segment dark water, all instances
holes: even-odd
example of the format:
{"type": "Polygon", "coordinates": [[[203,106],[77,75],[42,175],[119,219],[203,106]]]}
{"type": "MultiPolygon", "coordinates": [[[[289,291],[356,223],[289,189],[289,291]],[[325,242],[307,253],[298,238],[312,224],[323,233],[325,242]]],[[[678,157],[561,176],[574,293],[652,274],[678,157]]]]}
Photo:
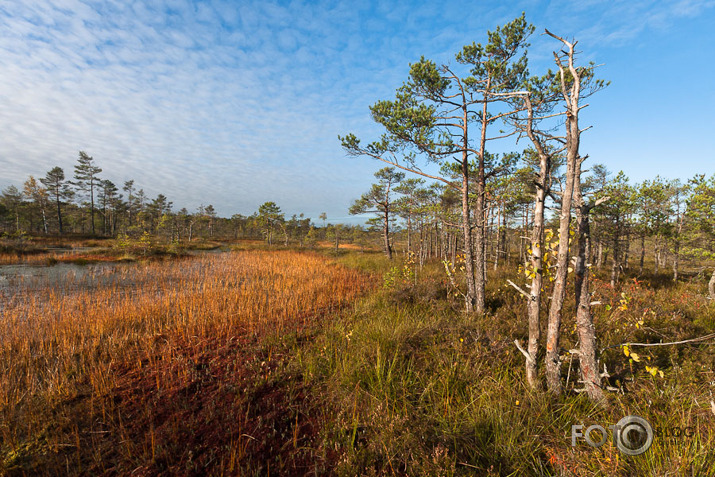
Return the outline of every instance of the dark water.
{"type": "Polygon", "coordinates": [[[131,275],[126,272],[127,265],[118,263],[105,263],[81,265],[66,263],[60,263],[48,266],[30,264],[0,265],[0,297],[8,298],[20,295],[25,295],[44,290],[51,290],[56,292],[65,293],[81,289],[90,289],[113,284],[119,285],[132,283],[131,275]]]}

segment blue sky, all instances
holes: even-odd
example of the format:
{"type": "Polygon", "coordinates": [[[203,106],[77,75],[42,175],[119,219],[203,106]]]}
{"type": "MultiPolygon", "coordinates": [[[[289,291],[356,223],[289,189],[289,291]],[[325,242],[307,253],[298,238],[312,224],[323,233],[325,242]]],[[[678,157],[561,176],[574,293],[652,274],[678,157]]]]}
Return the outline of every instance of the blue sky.
{"type": "MultiPolygon", "coordinates": [[[[534,74],[552,66],[554,40],[539,34],[546,27],[558,34],[579,40],[581,59],[602,64],[598,74],[612,85],[590,99],[581,124],[594,126],[582,138],[582,152],[615,172],[622,169],[635,182],[659,175],[686,179],[697,173],[715,173],[715,136],[711,114],[715,107],[715,0],[632,1],[402,1],[380,2],[322,1],[215,1],[155,0],[149,1],[13,0],[0,3],[0,186],[19,185],[31,174],[40,177],[57,164],[70,176],[80,149],[93,156],[104,170],[102,175],[119,185],[131,178],[152,197],[164,192],[177,208],[212,204],[221,215],[253,213],[262,202],[273,200],[289,215],[302,212],[315,219],[324,210],[333,221],[348,221],[348,205],[368,188],[381,164],[367,159],[345,157],[336,136],[352,131],[364,140],[376,139],[382,131],[371,120],[368,107],[379,99],[389,99],[406,78],[409,64],[423,55],[440,63],[450,62],[462,44],[485,41],[485,32],[525,12],[538,31],[531,39],[531,69],[534,74]]],[[[524,148],[512,143],[497,146],[503,150],[524,148]]]]}

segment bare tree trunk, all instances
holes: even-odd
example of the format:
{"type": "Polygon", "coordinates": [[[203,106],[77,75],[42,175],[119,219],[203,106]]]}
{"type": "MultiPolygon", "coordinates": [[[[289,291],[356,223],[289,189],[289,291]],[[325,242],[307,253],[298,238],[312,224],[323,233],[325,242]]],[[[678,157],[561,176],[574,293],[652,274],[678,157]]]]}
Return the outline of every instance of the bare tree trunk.
{"type": "MultiPolygon", "coordinates": [[[[526,357],[526,372],[527,382],[533,390],[540,387],[538,376],[538,358],[540,335],[540,322],[541,300],[543,281],[544,227],[545,200],[549,192],[551,169],[551,155],[547,153],[541,141],[533,129],[533,117],[534,113],[530,95],[526,95],[524,100],[528,116],[525,130],[539,156],[539,171],[538,178],[535,182],[536,189],[534,207],[533,225],[529,258],[532,272],[529,299],[527,306],[529,336],[526,357]]],[[[506,219],[504,225],[506,229],[506,219]]]]}
{"type": "Polygon", "coordinates": [[[95,222],[94,218],[95,213],[94,200],[94,196],[93,191],[94,193],[93,183],[94,182],[90,181],[90,207],[91,227],[92,235],[94,236],[96,234],[95,229],[95,222]]]}
{"type": "Polygon", "coordinates": [[[562,90],[566,105],[566,155],[567,165],[565,186],[562,192],[562,199],[559,223],[559,243],[553,292],[549,313],[547,331],[545,365],[548,390],[555,394],[562,393],[561,372],[561,364],[559,354],[561,315],[566,292],[566,282],[568,273],[569,251],[569,230],[576,169],[579,159],[580,132],[578,122],[580,86],[580,74],[574,65],[574,46],[562,38],[555,36],[547,31],[549,35],[561,41],[568,49],[568,69],[571,75],[571,83],[570,88],[565,80],[566,73],[559,57],[554,53],[560,73],[562,90]]]}
{"type": "Polygon", "coordinates": [[[411,238],[411,227],[412,229],[411,222],[411,214],[407,214],[407,249],[408,253],[411,252],[412,247],[411,238]]]}
{"type": "Polygon", "coordinates": [[[550,158],[542,158],[541,163],[541,183],[537,186],[534,213],[534,224],[531,241],[531,255],[530,260],[533,273],[530,291],[530,298],[527,305],[529,336],[527,352],[528,356],[526,363],[526,374],[528,383],[534,390],[540,386],[538,378],[538,357],[540,334],[541,291],[543,284],[544,217],[544,203],[550,166],[550,158]]]}
{"type": "Polygon", "coordinates": [[[602,268],[604,257],[603,242],[600,238],[598,242],[597,261],[596,266],[599,270],[602,268]]]}
{"type": "Polygon", "coordinates": [[[708,288],[710,299],[715,300],[715,269],[712,275],[708,285],[708,288]]]}
{"type": "Polygon", "coordinates": [[[501,203],[498,207],[498,211],[496,217],[496,225],[497,229],[496,234],[496,241],[494,257],[494,262],[493,269],[496,271],[498,268],[499,261],[501,253],[501,247],[503,246],[501,242],[502,238],[501,229],[500,223],[501,223],[502,210],[501,203]]]}
{"type": "Polygon", "coordinates": [[[501,253],[504,263],[508,265],[509,259],[509,243],[507,231],[507,215],[505,210],[502,216],[502,225],[500,231],[502,236],[501,241],[501,247],[502,245],[501,253]]]}
{"type": "Polygon", "coordinates": [[[680,201],[679,192],[676,192],[676,202],[677,212],[676,223],[677,225],[674,240],[673,272],[674,272],[673,280],[677,282],[679,275],[679,267],[680,239],[682,232],[683,218],[680,212],[680,201]]]}
{"type": "MultiPolygon", "coordinates": [[[[465,150],[462,164],[462,223],[465,258],[465,265],[467,285],[467,292],[465,296],[465,305],[467,313],[475,311],[479,312],[483,311],[483,301],[480,308],[477,296],[477,274],[475,271],[475,257],[480,266],[482,262],[479,260],[481,253],[481,248],[478,247],[477,257],[474,256],[472,242],[472,230],[470,217],[468,170],[469,166],[465,150]]],[[[477,229],[478,241],[481,239],[480,228],[478,225],[477,229]]],[[[476,209],[476,214],[480,214],[480,208],[478,204],[476,209]]],[[[478,275],[482,275],[481,270],[478,275]]]]}
{"type": "Polygon", "coordinates": [[[642,275],[644,269],[645,251],[645,233],[644,231],[641,235],[641,249],[640,253],[639,270],[639,275],[642,275]]]}
{"type": "MultiPolygon", "coordinates": [[[[526,236],[527,230],[527,223],[526,225],[527,218],[527,214],[526,209],[522,217],[522,225],[523,229],[519,239],[519,263],[526,263],[525,250],[525,241],[524,237],[526,236]]],[[[526,206],[524,207],[528,210],[526,206]]]]}
{"type": "Polygon", "coordinates": [[[62,235],[63,233],[63,226],[61,210],[61,203],[59,197],[59,192],[57,192],[56,198],[57,214],[58,220],[59,234],[62,235]]]}
{"type": "MultiPolygon", "coordinates": [[[[612,266],[610,282],[611,286],[614,287],[618,281],[620,272],[619,254],[620,256],[618,231],[616,230],[615,236],[613,242],[613,251],[612,266]]],[[[618,224],[615,225],[618,227],[618,224]]]]}
{"type": "MultiPolygon", "coordinates": [[[[475,228],[476,232],[473,237],[475,241],[474,248],[476,252],[474,257],[476,264],[474,272],[475,284],[474,294],[475,306],[475,311],[482,313],[485,307],[485,295],[486,277],[485,273],[486,263],[485,251],[486,247],[486,240],[485,229],[486,222],[485,199],[486,186],[485,165],[486,143],[486,131],[489,119],[487,112],[488,97],[485,91],[481,121],[481,132],[477,171],[475,212],[474,216],[477,222],[475,228]]],[[[486,90],[488,91],[491,87],[491,80],[487,80],[486,90]]],[[[470,242],[470,249],[472,246],[472,242],[470,242]]]]}
{"type": "MultiPolygon", "coordinates": [[[[390,245],[389,238],[389,211],[386,207],[384,214],[383,222],[384,220],[383,229],[384,249],[387,256],[390,261],[392,258],[392,249],[390,245]]],[[[337,229],[335,230],[336,236],[336,245],[337,243],[337,229]]]]}
{"type": "Polygon", "coordinates": [[[556,264],[556,270],[548,319],[545,364],[547,384],[550,391],[556,394],[560,394],[562,390],[559,353],[561,317],[566,291],[566,284],[568,271],[569,251],[569,228],[571,216],[571,209],[574,175],[574,166],[573,161],[569,159],[566,176],[566,183],[563,192],[560,216],[559,235],[559,243],[556,264]]]}
{"type": "Polygon", "coordinates": [[[42,214],[42,220],[44,232],[45,235],[49,234],[48,233],[47,223],[45,210],[43,206],[41,210],[42,214]]]}
{"type": "Polygon", "coordinates": [[[591,297],[589,283],[590,278],[587,263],[587,258],[590,254],[590,211],[594,205],[584,204],[580,181],[581,167],[582,160],[579,160],[575,177],[574,194],[577,216],[578,253],[574,269],[575,275],[576,320],[579,339],[579,361],[581,377],[585,387],[587,394],[592,401],[603,403],[605,399],[600,384],[600,378],[596,353],[596,333],[590,306],[591,297]]]}

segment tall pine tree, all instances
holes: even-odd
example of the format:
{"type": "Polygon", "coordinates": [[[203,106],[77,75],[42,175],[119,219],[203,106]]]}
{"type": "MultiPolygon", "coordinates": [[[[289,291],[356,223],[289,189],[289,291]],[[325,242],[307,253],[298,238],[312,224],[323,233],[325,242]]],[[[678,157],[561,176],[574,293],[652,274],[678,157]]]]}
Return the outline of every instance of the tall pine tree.
{"type": "Polygon", "coordinates": [[[93,236],[95,233],[95,226],[94,217],[95,213],[94,194],[95,189],[99,184],[100,180],[98,176],[103,170],[95,165],[94,159],[83,151],[80,151],[78,162],[74,167],[74,175],[75,181],[73,184],[81,191],[89,195],[90,203],[90,217],[91,229],[93,236]]]}

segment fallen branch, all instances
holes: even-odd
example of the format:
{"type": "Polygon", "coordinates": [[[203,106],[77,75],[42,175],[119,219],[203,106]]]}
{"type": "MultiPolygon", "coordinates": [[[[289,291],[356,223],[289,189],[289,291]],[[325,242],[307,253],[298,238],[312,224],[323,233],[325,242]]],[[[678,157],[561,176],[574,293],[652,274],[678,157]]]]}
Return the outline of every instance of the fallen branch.
{"type": "Polygon", "coordinates": [[[534,300],[537,298],[530,294],[525,291],[510,280],[507,280],[508,283],[523,295],[529,299],[530,300],[534,300]]]}
{"type": "Polygon", "coordinates": [[[650,343],[640,343],[628,342],[610,346],[603,349],[600,351],[602,352],[608,349],[625,346],[633,347],[634,346],[648,347],[665,346],[677,345],[681,344],[694,343],[715,339],[715,333],[713,333],[700,337],[691,339],[672,342],[650,343]]]}
{"type": "Polygon", "coordinates": [[[534,361],[530,354],[525,350],[523,348],[520,344],[519,340],[518,339],[513,341],[519,351],[523,354],[527,361],[528,362],[532,362],[534,361]]]}

